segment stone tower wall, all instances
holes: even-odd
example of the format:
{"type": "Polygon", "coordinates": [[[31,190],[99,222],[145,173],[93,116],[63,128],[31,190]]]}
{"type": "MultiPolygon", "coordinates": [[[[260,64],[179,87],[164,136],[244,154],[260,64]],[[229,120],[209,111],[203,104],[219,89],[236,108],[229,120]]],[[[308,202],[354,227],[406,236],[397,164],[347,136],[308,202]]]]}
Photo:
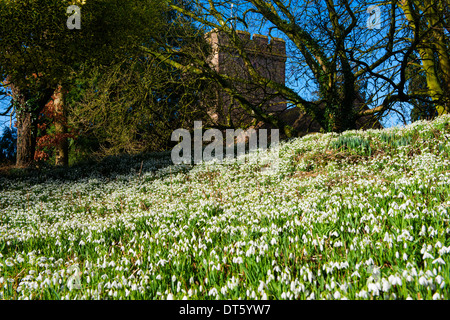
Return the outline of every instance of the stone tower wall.
{"type": "MultiPolygon", "coordinates": [[[[255,34],[251,37],[249,32],[242,31],[236,31],[253,65],[260,75],[277,82],[281,84],[285,84],[285,72],[286,52],[284,40],[277,38],[272,38],[270,42],[267,36],[255,34]]],[[[247,69],[231,43],[231,41],[225,33],[219,32],[213,30],[206,35],[212,47],[212,54],[209,61],[210,65],[214,67],[217,72],[242,79],[250,80],[247,69]]],[[[252,117],[241,108],[238,103],[234,102],[227,93],[221,92],[217,93],[215,101],[213,102],[212,117],[221,123],[228,122],[235,126],[247,125],[252,121],[252,117]]],[[[261,103],[275,92],[273,90],[259,86],[250,81],[250,83],[241,83],[237,84],[239,92],[249,100],[255,104],[261,103]]],[[[263,103],[263,108],[267,111],[280,111],[286,109],[286,102],[280,97],[275,97],[263,103]]]]}

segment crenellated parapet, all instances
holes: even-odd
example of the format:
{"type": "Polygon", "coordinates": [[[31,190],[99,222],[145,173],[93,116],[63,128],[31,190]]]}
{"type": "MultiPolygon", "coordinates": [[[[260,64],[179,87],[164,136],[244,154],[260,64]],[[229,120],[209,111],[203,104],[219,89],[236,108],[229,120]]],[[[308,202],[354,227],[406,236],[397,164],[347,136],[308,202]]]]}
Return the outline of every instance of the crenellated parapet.
{"type": "MultiPolygon", "coordinates": [[[[254,54],[265,55],[269,55],[286,60],[286,44],[284,40],[280,38],[272,37],[270,41],[268,36],[257,34],[251,35],[249,32],[237,30],[236,33],[246,51],[254,54]]],[[[234,48],[232,40],[226,32],[218,32],[215,29],[207,33],[207,38],[213,46],[213,49],[218,49],[220,48],[224,50],[234,48]]]]}
{"type": "MultiPolygon", "coordinates": [[[[256,77],[249,72],[248,61],[245,61],[237,48],[243,49],[255,71],[262,77],[284,85],[285,83],[286,44],[283,39],[273,37],[269,40],[268,36],[257,34],[252,35],[248,32],[236,30],[237,37],[231,36],[224,32],[213,30],[205,35],[212,48],[212,53],[209,59],[210,65],[218,72],[236,79],[236,87],[242,96],[255,105],[259,105],[268,112],[278,112],[286,109],[286,101],[273,89],[268,87],[256,77]],[[267,99],[267,95],[273,95],[271,99],[267,99]]],[[[211,112],[218,121],[231,121],[232,125],[250,123],[253,117],[242,110],[237,103],[227,94],[219,90],[214,102],[210,101],[207,103],[213,106],[211,112]]]]}

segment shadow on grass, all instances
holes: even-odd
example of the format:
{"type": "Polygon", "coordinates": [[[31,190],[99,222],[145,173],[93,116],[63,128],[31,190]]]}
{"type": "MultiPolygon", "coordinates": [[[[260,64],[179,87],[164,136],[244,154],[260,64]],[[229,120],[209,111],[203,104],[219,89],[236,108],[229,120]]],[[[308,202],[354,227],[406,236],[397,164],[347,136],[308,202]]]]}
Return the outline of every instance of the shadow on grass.
{"type": "MultiPolygon", "coordinates": [[[[105,179],[109,180],[118,178],[119,176],[130,175],[139,178],[145,178],[162,176],[165,169],[173,165],[170,151],[158,152],[131,155],[109,156],[99,161],[92,160],[78,163],[69,167],[56,167],[45,164],[35,164],[28,168],[17,168],[12,164],[0,165],[0,191],[2,188],[1,180],[16,180],[33,183],[40,183],[57,180],[66,181],[74,181],[87,178],[98,179],[105,179]],[[155,174],[159,171],[159,175],[155,174]]],[[[185,172],[189,171],[192,166],[187,165],[174,171],[181,171],[185,172]]]]}

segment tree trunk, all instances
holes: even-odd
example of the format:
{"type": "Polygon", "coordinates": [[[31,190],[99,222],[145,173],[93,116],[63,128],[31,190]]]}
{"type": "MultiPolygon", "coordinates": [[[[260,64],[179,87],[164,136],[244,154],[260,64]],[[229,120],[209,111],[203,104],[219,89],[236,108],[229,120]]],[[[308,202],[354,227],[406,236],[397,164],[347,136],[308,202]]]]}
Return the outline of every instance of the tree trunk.
{"type": "Polygon", "coordinates": [[[57,138],[55,149],[55,166],[68,166],[68,151],[67,126],[67,121],[63,98],[62,88],[60,85],[55,91],[53,96],[54,116],[55,134],[57,138]]]}
{"type": "Polygon", "coordinates": [[[29,94],[25,94],[27,90],[22,91],[12,83],[11,86],[12,97],[16,104],[17,132],[17,150],[16,167],[20,168],[29,167],[33,164],[36,148],[36,142],[38,130],[38,117],[46,102],[50,99],[52,91],[46,89],[42,89],[41,97],[34,106],[28,106],[27,102],[30,98],[29,94]]]}
{"type": "Polygon", "coordinates": [[[35,148],[36,144],[36,140],[33,136],[33,125],[32,114],[28,112],[23,112],[17,118],[18,122],[17,135],[17,152],[16,167],[22,168],[25,167],[29,167],[32,163],[34,159],[35,148]]]}
{"type": "Polygon", "coordinates": [[[28,167],[33,163],[36,144],[36,131],[34,128],[36,125],[36,120],[33,119],[33,114],[26,109],[26,97],[22,95],[17,87],[11,85],[12,95],[18,107],[16,107],[17,123],[17,148],[16,167],[21,168],[28,167]]]}

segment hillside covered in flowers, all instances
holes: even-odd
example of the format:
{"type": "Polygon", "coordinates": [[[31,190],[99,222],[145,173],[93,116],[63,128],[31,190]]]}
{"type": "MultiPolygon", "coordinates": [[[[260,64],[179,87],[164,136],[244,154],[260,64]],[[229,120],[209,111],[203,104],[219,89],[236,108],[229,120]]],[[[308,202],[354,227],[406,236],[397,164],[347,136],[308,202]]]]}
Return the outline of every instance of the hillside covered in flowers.
{"type": "Polygon", "coordinates": [[[419,121],[402,128],[308,135],[280,143],[278,148],[219,163],[171,166],[170,153],[114,158],[90,166],[36,173],[17,173],[0,175],[0,299],[430,299],[450,299],[450,228],[449,224],[450,162],[450,116],[442,116],[431,122],[419,121]],[[270,164],[275,161],[278,166],[274,169],[270,164]]]}

